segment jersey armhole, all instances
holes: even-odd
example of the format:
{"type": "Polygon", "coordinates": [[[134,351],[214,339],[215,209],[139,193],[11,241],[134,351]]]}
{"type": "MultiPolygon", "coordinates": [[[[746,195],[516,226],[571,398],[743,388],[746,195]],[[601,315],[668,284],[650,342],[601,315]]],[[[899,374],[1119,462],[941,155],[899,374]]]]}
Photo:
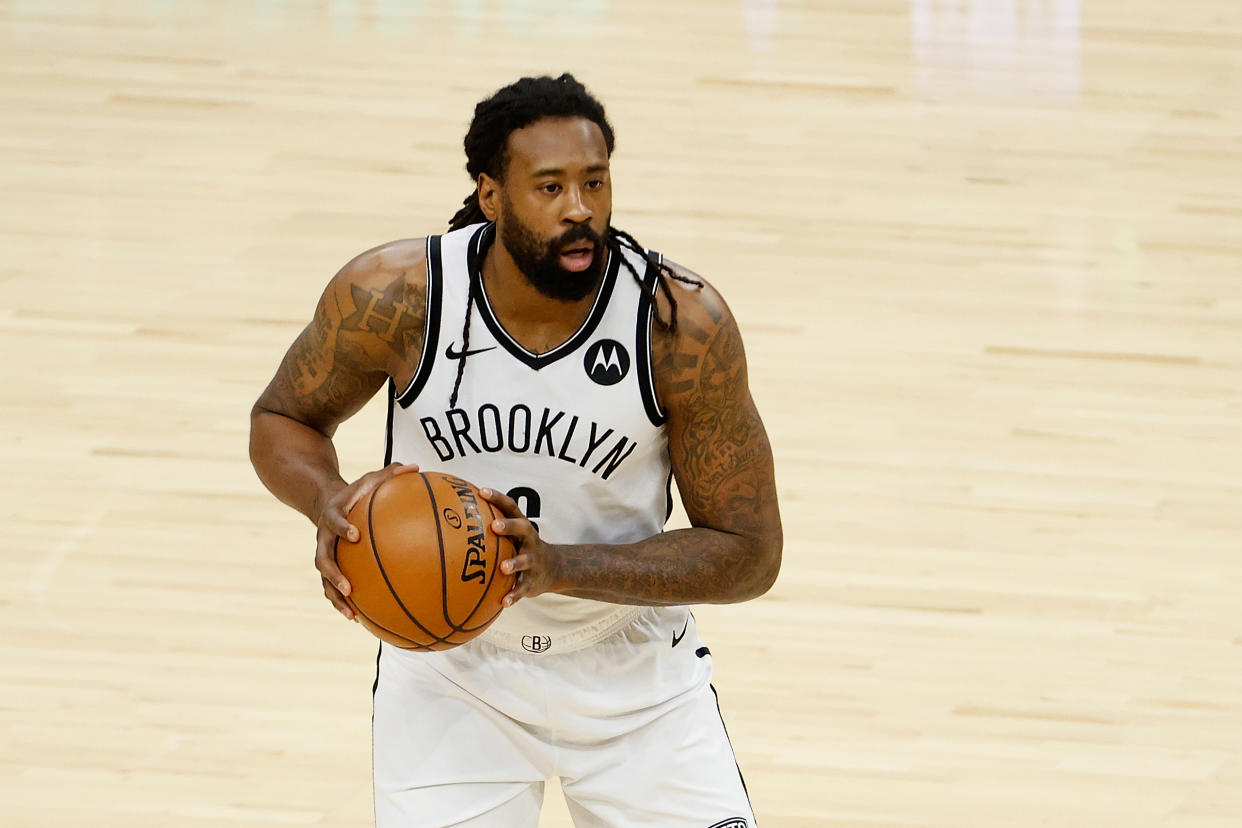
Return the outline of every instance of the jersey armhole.
{"type": "Polygon", "coordinates": [[[647,266],[642,285],[642,290],[637,317],[636,348],[638,359],[637,374],[644,408],[651,423],[656,426],[663,426],[668,418],[659,404],[655,390],[652,348],[652,337],[654,320],[655,300],[660,274],[658,265],[663,263],[663,255],[655,251],[648,250],[646,256],[647,266]]]}
{"type": "Polygon", "coordinates": [[[389,465],[392,461],[394,437],[393,432],[393,428],[396,393],[395,382],[390,378],[388,383],[389,393],[387,401],[387,414],[385,436],[384,458],[383,467],[389,465]]]}
{"type": "Polygon", "coordinates": [[[441,236],[430,236],[427,240],[427,268],[425,324],[422,350],[415,373],[408,386],[397,395],[394,384],[392,385],[396,402],[404,409],[411,405],[428,381],[434,362],[434,355],[438,346],[443,270],[441,255],[441,236]]]}

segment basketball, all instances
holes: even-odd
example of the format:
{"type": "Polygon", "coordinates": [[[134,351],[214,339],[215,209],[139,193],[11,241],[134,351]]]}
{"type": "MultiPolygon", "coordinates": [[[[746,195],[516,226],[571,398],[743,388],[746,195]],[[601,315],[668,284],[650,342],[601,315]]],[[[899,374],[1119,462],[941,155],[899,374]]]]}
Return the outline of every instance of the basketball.
{"type": "Polygon", "coordinates": [[[513,542],[492,532],[489,524],[500,515],[480,494],[475,485],[447,474],[421,472],[391,476],[355,505],[348,517],[361,536],[356,544],[338,537],[336,553],[337,563],[353,589],[347,599],[358,619],[376,638],[409,650],[443,650],[463,644],[483,632],[500,614],[503,597],[511,590],[516,576],[501,574],[500,563],[516,554],[513,542]]]}

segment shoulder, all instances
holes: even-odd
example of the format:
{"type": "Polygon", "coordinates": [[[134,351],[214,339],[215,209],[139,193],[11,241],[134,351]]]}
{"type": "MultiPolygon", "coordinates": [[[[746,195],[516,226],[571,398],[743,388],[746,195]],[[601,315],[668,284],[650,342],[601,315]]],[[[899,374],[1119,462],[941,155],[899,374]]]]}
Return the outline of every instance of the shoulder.
{"type": "Polygon", "coordinates": [[[695,331],[701,332],[716,328],[727,319],[732,321],[732,315],[722,295],[705,277],[687,267],[665,258],[663,262],[678,278],[663,278],[669,291],[659,290],[656,299],[656,310],[660,318],[671,322],[676,318],[675,331],[685,323],[688,329],[679,333],[695,331]]]}
{"type": "Polygon", "coordinates": [[[405,380],[421,354],[427,309],[426,239],[416,238],[389,242],[361,253],[345,264],[330,281],[324,292],[317,315],[340,333],[334,339],[338,348],[348,347],[358,353],[360,361],[375,366],[399,382],[405,380]]]}
{"type": "Polygon", "coordinates": [[[331,280],[327,289],[342,299],[352,300],[356,289],[367,295],[374,289],[398,301],[421,292],[425,295],[427,257],[425,237],[393,241],[374,247],[359,254],[346,263],[331,280]]]}
{"type": "Polygon", "coordinates": [[[653,324],[652,347],[653,373],[660,404],[667,409],[676,409],[678,401],[695,395],[709,375],[725,366],[730,373],[741,372],[744,383],[745,363],[740,334],[735,318],[721,293],[704,277],[686,267],[666,259],[665,263],[678,278],[663,278],[667,289],[657,289],[656,314],[668,325],[653,324]]]}

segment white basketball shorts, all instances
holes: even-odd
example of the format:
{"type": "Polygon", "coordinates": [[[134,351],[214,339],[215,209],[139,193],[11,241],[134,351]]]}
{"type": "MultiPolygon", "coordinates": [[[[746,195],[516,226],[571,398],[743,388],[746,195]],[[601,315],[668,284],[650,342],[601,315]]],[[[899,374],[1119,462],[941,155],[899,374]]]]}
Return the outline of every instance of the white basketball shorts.
{"type": "Polygon", "coordinates": [[[448,651],[418,654],[382,644],[374,697],[373,746],[376,823],[379,828],[534,828],[538,822],[545,780],[558,776],[577,828],[656,826],[660,828],[754,828],[755,821],[711,685],[711,659],[685,607],[645,609],[633,623],[604,640],[578,651],[538,654],[512,651],[478,640],[448,651]]]}

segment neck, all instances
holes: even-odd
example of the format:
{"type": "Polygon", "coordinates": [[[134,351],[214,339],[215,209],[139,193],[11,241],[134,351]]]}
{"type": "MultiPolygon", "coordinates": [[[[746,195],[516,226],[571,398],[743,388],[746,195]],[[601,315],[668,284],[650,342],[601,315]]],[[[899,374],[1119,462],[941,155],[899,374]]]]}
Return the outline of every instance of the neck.
{"type": "Polygon", "coordinates": [[[564,301],[548,297],[534,287],[520,269],[500,240],[496,239],[485,254],[481,269],[483,286],[494,313],[507,332],[525,348],[535,353],[546,352],[568,340],[582,325],[593,306],[598,288],[581,300],[564,301]]]}

